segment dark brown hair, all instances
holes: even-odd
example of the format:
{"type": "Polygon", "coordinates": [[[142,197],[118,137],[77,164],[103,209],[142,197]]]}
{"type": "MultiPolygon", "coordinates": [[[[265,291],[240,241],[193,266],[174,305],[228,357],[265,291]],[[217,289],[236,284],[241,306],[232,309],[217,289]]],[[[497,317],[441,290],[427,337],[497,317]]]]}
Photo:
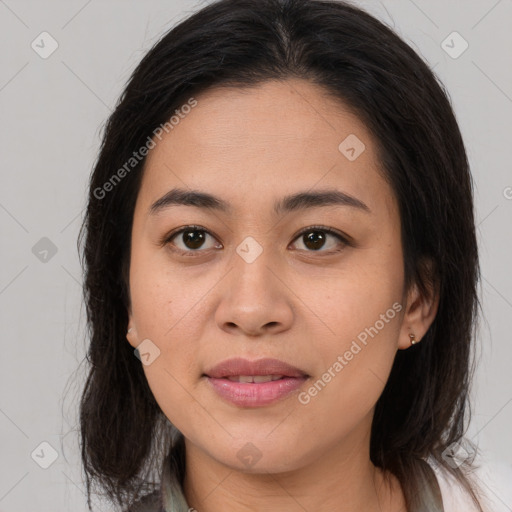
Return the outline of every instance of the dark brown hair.
{"type": "Polygon", "coordinates": [[[145,56],[135,70],[106,126],[99,155],[90,179],[87,211],[79,237],[79,251],[83,251],[84,291],[90,339],[87,356],[89,372],[80,405],[81,448],[90,508],[91,483],[96,481],[107,496],[124,507],[152,487],[152,480],[169,448],[170,425],[152,395],[140,363],[126,339],[130,300],[128,276],[132,219],[145,162],[144,158],[106,193],[104,185],[187,99],[213,87],[250,87],[268,80],[307,79],[350,107],[373,135],[385,179],[390,183],[400,209],[406,288],[416,282],[425,295],[437,287],[440,299],[437,316],[419,345],[398,352],[387,384],[376,405],[371,434],[370,457],[375,465],[399,477],[409,509],[428,510],[425,485],[436,495],[436,482],[423,461],[428,456],[455,475],[478,503],[467,470],[473,462],[468,461],[458,468],[445,457],[447,448],[463,439],[469,418],[468,394],[473,370],[473,346],[478,309],[477,287],[479,270],[473,206],[472,182],[465,148],[447,92],[427,64],[387,26],[359,8],[343,1],[315,0],[221,0],[209,4],[170,30],[145,56]]]}

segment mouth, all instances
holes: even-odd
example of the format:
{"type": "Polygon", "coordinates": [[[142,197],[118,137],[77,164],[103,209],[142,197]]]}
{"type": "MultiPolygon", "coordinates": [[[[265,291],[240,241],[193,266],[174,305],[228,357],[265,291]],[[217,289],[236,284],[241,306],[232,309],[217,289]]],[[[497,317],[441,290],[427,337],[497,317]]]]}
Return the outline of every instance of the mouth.
{"type": "Polygon", "coordinates": [[[296,367],[277,359],[264,358],[252,361],[242,358],[232,358],[221,362],[204,373],[203,376],[214,378],[223,378],[228,379],[232,377],[240,379],[238,382],[267,382],[271,380],[278,380],[284,377],[299,378],[309,377],[306,372],[296,367]],[[258,380],[265,377],[268,380],[258,380]],[[248,379],[257,379],[255,380],[246,380],[248,379]]]}
{"type": "Polygon", "coordinates": [[[252,361],[240,358],[233,358],[220,363],[203,374],[212,389],[223,399],[239,407],[259,407],[267,405],[284,398],[301,387],[309,377],[307,373],[285,362],[275,359],[263,359],[252,361]]]}
{"type": "Polygon", "coordinates": [[[228,376],[222,377],[228,380],[233,382],[248,383],[261,383],[274,381],[283,379],[285,377],[282,375],[252,375],[246,376],[238,375],[236,376],[228,376]]]}

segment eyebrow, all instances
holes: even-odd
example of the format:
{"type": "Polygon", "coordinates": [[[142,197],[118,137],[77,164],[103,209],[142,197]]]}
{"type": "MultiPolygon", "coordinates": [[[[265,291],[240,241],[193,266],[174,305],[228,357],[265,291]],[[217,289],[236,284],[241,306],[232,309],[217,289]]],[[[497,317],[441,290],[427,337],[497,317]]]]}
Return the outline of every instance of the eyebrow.
{"type": "MultiPolygon", "coordinates": [[[[352,207],[367,212],[371,212],[370,208],[361,200],[344,192],[334,189],[327,189],[313,192],[305,191],[286,196],[274,203],[274,213],[278,215],[285,213],[319,207],[323,207],[335,205],[352,207]]],[[[181,205],[192,206],[205,209],[211,209],[228,214],[232,213],[232,207],[227,201],[208,193],[195,190],[187,190],[180,188],[174,188],[169,191],[163,196],[152,204],[149,210],[149,215],[155,215],[168,208],[174,205],[181,205]]]]}

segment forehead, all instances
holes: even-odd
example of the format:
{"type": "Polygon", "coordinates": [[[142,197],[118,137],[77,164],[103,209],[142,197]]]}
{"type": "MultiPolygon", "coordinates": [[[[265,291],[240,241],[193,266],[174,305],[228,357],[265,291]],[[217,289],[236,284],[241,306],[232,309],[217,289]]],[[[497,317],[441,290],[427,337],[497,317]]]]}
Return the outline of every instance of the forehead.
{"type": "Polygon", "coordinates": [[[147,211],[152,202],[170,189],[177,187],[204,190],[224,198],[236,207],[240,206],[240,198],[262,202],[266,196],[273,205],[278,196],[306,189],[335,187],[368,203],[380,198],[389,207],[392,193],[381,175],[375,148],[370,134],[362,122],[342,102],[332,98],[322,88],[303,80],[268,81],[256,87],[211,89],[194,98],[197,103],[193,108],[184,110],[177,124],[159,140],[154,138],[157,146],[148,153],[139,199],[147,211]]]}
{"type": "Polygon", "coordinates": [[[313,145],[323,141],[327,144],[343,140],[344,136],[354,133],[371,145],[366,127],[346,105],[331,96],[322,88],[305,80],[292,79],[283,81],[268,81],[253,87],[219,87],[208,90],[196,98],[197,104],[172,130],[174,137],[166,138],[170,145],[180,145],[188,148],[199,147],[223,148],[227,152],[237,148],[238,151],[274,147],[279,144],[281,150],[287,146],[297,148],[305,143],[313,145]]]}

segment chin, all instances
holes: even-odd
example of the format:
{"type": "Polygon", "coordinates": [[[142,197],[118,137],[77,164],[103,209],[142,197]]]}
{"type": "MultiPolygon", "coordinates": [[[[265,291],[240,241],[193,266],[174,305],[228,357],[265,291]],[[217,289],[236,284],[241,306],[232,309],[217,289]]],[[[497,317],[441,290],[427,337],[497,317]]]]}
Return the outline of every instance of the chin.
{"type": "Polygon", "coordinates": [[[217,444],[206,450],[210,456],[231,469],[240,472],[254,474],[277,473],[292,471],[299,468],[303,465],[304,456],[297,452],[297,443],[293,442],[286,443],[278,439],[268,439],[266,431],[262,434],[251,436],[247,433],[242,438],[232,439],[224,446],[217,444]]]}

